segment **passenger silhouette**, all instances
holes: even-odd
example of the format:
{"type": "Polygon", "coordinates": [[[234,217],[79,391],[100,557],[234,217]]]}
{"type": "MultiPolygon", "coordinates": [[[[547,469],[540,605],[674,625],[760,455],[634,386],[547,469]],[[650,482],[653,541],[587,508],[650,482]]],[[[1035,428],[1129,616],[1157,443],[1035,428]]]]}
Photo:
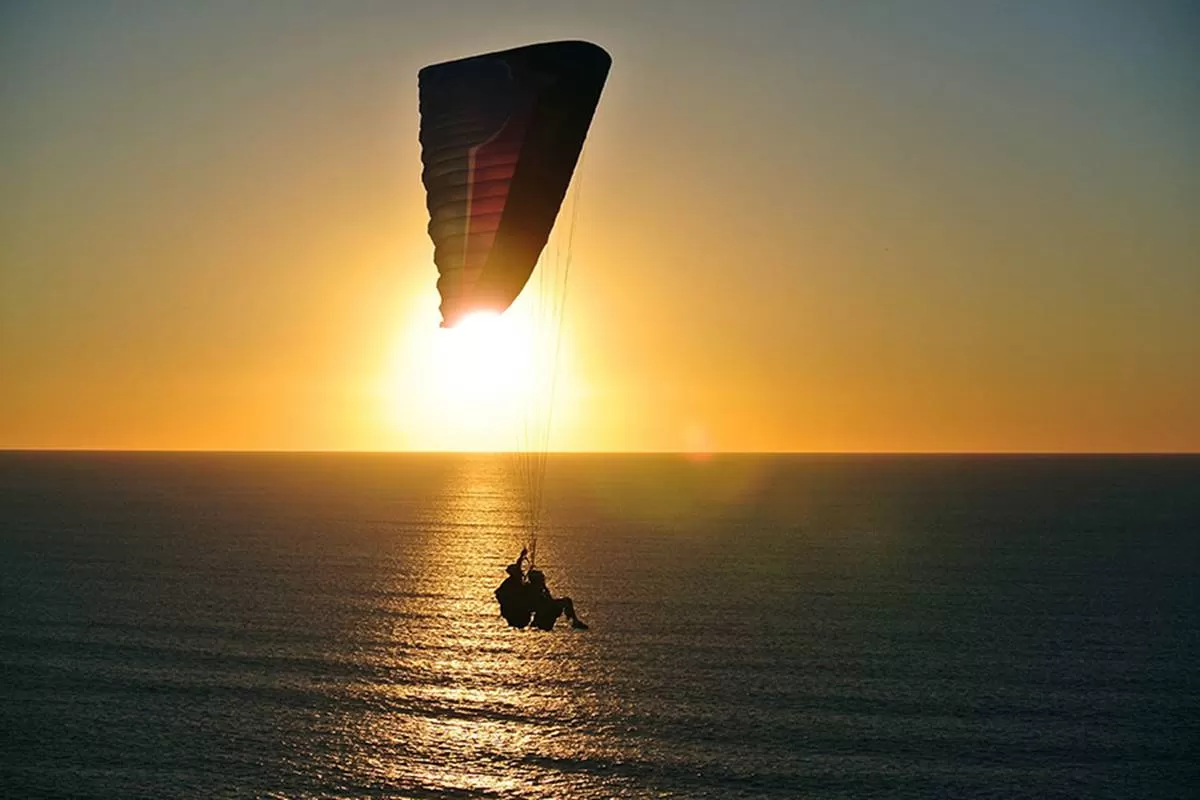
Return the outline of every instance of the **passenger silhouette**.
{"type": "Polygon", "coordinates": [[[546,631],[552,630],[559,616],[564,615],[570,620],[573,628],[580,629],[589,628],[577,615],[570,597],[553,598],[546,583],[544,574],[539,570],[531,569],[528,574],[528,582],[526,589],[530,597],[530,605],[533,615],[533,626],[546,631]]]}

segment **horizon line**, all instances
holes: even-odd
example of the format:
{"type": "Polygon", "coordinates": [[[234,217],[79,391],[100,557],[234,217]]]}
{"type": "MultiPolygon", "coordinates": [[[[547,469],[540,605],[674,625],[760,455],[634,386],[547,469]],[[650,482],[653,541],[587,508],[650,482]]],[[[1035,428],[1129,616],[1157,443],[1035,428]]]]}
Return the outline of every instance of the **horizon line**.
{"type": "Polygon", "coordinates": [[[0,454],[47,454],[52,453],[109,454],[284,455],[500,455],[504,456],[532,454],[562,456],[619,456],[623,455],[676,456],[692,459],[702,459],[723,456],[1001,456],[1071,457],[1092,456],[1200,456],[1200,450],[1130,450],[1126,451],[1088,450],[781,450],[724,450],[704,451],[682,450],[555,450],[547,451],[497,450],[370,450],[348,449],[249,449],[195,448],[105,448],[83,447],[0,447],[0,454]]]}

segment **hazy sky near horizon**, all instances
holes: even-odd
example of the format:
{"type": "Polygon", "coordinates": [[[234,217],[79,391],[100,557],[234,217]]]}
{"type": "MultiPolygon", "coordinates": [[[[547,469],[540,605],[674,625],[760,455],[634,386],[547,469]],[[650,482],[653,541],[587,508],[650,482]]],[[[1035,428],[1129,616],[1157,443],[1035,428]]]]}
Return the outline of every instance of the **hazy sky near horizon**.
{"type": "Polygon", "coordinates": [[[642,0],[635,2],[9,2],[0,7],[0,447],[275,449],[431,449],[448,433],[395,412],[409,376],[403,356],[437,308],[417,141],[416,71],[425,64],[551,38],[588,38],[610,51],[615,63],[587,144],[564,341],[572,375],[551,446],[582,450],[1051,451],[1200,450],[1200,6],[1184,2],[861,2],[642,0]]]}

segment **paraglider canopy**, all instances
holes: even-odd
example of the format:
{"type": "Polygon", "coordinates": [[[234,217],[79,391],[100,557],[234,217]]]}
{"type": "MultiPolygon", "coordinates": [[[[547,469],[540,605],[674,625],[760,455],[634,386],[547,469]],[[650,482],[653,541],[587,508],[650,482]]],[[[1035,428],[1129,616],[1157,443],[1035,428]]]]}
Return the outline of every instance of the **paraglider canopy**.
{"type": "Polygon", "coordinates": [[[599,46],[581,40],[543,43],[427,66],[418,73],[423,177],[430,217],[429,234],[434,243],[443,327],[452,327],[469,314],[482,311],[503,312],[511,305],[527,282],[548,239],[566,193],[611,64],[611,57],[599,46]]]}

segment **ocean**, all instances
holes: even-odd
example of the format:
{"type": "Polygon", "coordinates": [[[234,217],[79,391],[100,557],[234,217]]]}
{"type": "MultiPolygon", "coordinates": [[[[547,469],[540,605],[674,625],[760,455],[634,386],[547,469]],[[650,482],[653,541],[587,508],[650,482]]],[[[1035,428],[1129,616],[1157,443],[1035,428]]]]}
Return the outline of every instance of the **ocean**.
{"type": "Polygon", "coordinates": [[[504,625],[491,594],[522,545],[522,507],[507,457],[486,455],[0,453],[0,798],[1192,798],[1200,782],[1200,457],[557,455],[549,458],[538,561],[555,593],[570,595],[591,630],[518,631],[504,625]]]}

